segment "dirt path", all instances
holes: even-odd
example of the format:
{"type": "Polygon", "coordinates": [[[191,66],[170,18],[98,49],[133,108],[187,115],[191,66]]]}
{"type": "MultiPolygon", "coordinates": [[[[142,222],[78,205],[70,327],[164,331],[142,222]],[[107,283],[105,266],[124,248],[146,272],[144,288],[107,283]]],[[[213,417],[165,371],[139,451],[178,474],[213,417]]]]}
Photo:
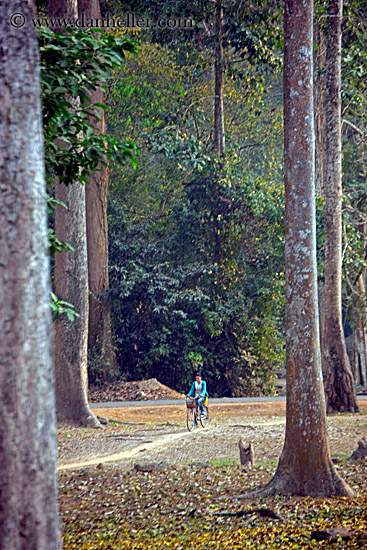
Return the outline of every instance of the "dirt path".
{"type": "MultiPolygon", "coordinates": [[[[238,442],[241,436],[245,441],[250,440],[254,442],[257,463],[261,463],[265,456],[277,460],[283,446],[285,422],[285,403],[277,402],[234,404],[227,403],[211,405],[210,409],[211,417],[211,425],[209,429],[198,428],[191,433],[187,431],[185,423],[186,415],[184,403],[180,402],[176,405],[133,407],[98,409],[98,415],[123,422],[124,424],[109,425],[103,430],[97,430],[67,426],[60,427],[58,431],[59,453],[59,470],[69,470],[92,467],[97,465],[118,463],[121,468],[130,469],[133,463],[163,461],[172,464],[188,464],[193,461],[214,461],[218,462],[239,461],[238,442]]],[[[360,438],[367,435],[367,401],[362,404],[363,412],[357,415],[339,415],[328,417],[329,433],[332,453],[337,456],[348,456],[355,449],[360,438]]]]}
{"type": "Polygon", "coordinates": [[[156,439],[156,440],[143,443],[129,450],[110,454],[105,456],[96,456],[88,460],[68,463],[59,465],[58,470],[70,470],[92,466],[109,462],[117,462],[124,459],[128,459],[137,456],[140,452],[150,451],[159,448],[163,448],[173,442],[184,438],[190,435],[188,431],[176,434],[169,434],[156,439]]]}

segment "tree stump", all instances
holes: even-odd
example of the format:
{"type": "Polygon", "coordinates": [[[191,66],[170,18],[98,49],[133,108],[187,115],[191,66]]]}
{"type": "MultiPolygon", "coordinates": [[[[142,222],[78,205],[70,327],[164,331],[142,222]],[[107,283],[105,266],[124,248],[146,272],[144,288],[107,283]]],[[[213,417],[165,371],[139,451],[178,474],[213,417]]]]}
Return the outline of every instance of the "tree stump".
{"type": "Polygon", "coordinates": [[[352,454],[348,459],[349,460],[358,460],[367,457],[367,441],[366,437],[363,437],[362,439],[358,441],[358,447],[352,454]]]}
{"type": "Polygon", "coordinates": [[[251,464],[251,468],[254,468],[254,449],[253,445],[251,441],[250,440],[247,448],[244,444],[241,438],[239,441],[240,459],[240,461],[242,466],[246,468],[247,464],[251,464]]]}

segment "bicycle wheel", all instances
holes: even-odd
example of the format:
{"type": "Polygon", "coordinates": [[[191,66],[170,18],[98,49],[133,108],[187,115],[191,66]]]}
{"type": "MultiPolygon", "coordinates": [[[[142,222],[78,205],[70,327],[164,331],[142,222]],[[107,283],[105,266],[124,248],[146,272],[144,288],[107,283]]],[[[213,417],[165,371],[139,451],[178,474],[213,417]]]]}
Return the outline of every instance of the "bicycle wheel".
{"type": "Polygon", "coordinates": [[[200,422],[203,428],[207,428],[209,425],[210,418],[209,417],[209,410],[208,406],[203,405],[204,411],[205,412],[204,416],[200,415],[200,422]]]}
{"type": "Polygon", "coordinates": [[[195,422],[195,409],[188,409],[187,412],[187,427],[190,432],[193,430],[195,422]]]}

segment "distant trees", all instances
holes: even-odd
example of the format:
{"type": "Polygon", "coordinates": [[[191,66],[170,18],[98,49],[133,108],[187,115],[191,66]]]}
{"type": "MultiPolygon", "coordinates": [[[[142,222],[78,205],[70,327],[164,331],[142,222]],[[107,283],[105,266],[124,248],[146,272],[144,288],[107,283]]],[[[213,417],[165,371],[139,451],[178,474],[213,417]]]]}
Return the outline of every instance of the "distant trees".
{"type": "MultiPolygon", "coordinates": [[[[239,10],[225,1],[208,3],[194,3],[192,8],[201,24],[187,31],[157,33],[152,30],[144,34],[139,57],[128,61],[122,72],[115,67],[108,97],[107,131],[118,139],[134,139],[139,143],[141,158],[138,169],[122,171],[113,163],[110,167],[110,223],[114,237],[110,239],[112,269],[107,274],[106,221],[105,213],[107,185],[106,170],[89,175],[95,182],[87,188],[87,229],[90,301],[89,346],[89,372],[91,380],[109,378],[111,367],[115,376],[148,376],[162,372],[173,384],[178,375],[192,368],[190,357],[198,357],[211,371],[220,391],[225,391],[222,373],[227,380],[242,379],[233,387],[271,390],[274,366],[282,364],[284,266],[282,251],[283,208],[280,89],[277,70],[282,42],[278,9],[272,2],[256,3],[239,10]],[[114,369],[108,297],[113,299],[113,325],[117,335],[116,344],[118,363],[114,369]],[[182,322],[187,348],[178,343],[177,332],[182,322]],[[225,134],[227,158],[220,173],[218,160],[224,149],[225,134]],[[233,350],[219,362],[217,346],[233,350]],[[170,309],[181,321],[167,320],[170,309]]],[[[323,123],[321,106],[323,90],[321,85],[317,91],[318,137],[322,142],[323,123]]],[[[182,2],[174,7],[160,1],[155,7],[163,17],[168,10],[188,9],[182,2]]],[[[320,34],[317,42],[319,46],[318,72],[323,73],[323,38],[320,34]]],[[[323,151],[318,150],[318,187],[323,169],[323,151]]],[[[146,14],[151,10],[149,3],[134,3],[146,14]]],[[[86,1],[83,10],[93,6],[86,1]]],[[[104,126],[100,113],[98,125],[104,126]]]]}
{"type": "Polygon", "coordinates": [[[35,31],[28,22],[23,28],[14,28],[10,23],[10,16],[19,10],[29,22],[37,10],[33,2],[4,0],[0,5],[0,86],[2,99],[0,103],[0,416],[0,550],[60,550],[62,546],[57,506],[56,469],[56,423],[54,405],[54,372],[51,354],[52,331],[49,300],[50,291],[45,192],[45,179],[40,88],[39,49],[35,31]]]}
{"type": "MultiPolygon", "coordinates": [[[[256,67],[245,62],[239,78],[228,76],[223,83],[226,117],[221,116],[224,123],[228,149],[225,161],[218,160],[218,152],[213,153],[215,117],[214,104],[215,89],[214,52],[206,45],[180,44],[180,48],[170,48],[143,41],[139,56],[128,60],[124,71],[116,72],[109,90],[107,120],[108,127],[113,134],[127,139],[131,136],[139,145],[141,156],[136,170],[121,171],[111,164],[109,225],[110,235],[110,283],[117,353],[121,374],[126,377],[157,376],[163,382],[181,389],[191,377],[196,364],[201,364],[214,392],[229,394],[272,392],[274,367],[283,363],[283,219],[284,209],[280,159],[282,125],[280,102],[263,93],[261,82],[256,89],[256,67]],[[270,142],[272,146],[271,155],[265,150],[270,142]]],[[[227,58],[222,60],[223,68],[232,54],[227,51],[227,58]]]]}
{"type": "Polygon", "coordinates": [[[367,359],[366,314],[366,221],[367,203],[365,189],[367,169],[367,142],[366,138],[367,124],[367,82],[365,77],[367,69],[367,40],[365,6],[356,2],[345,0],[343,13],[342,85],[342,124],[343,146],[343,249],[345,253],[343,259],[343,266],[345,287],[343,297],[343,304],[350,313],[346,326],[353,331],[348,343],[352,340],[351,364],[355,384],[366,387],[367,383],[366,371],[367,359]]]}
{"type": "Polygon", "coordinates": [[[327,434],[326,415],[322,377],[318,319],[315,210],[314,153],[313,102],[313,31],[313,0],[308,0],[301,3],[296,0],[287,0],[285,4],[284,43],[284,138],[285,146],[286,238],[286,354],[287,376],[287,402],[285,442],[275,475],[264,490],[267,493],[279,493],[318,496],[330,496],[335,494],[352,495],[352,491],[338,475],[331,460],[327,434]]]}

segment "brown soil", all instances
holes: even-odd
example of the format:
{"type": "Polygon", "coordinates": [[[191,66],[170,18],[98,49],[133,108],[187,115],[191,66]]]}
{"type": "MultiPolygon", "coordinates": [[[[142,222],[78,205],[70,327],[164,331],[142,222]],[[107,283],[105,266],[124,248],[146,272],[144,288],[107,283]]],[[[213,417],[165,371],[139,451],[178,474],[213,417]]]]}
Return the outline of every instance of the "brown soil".
{"type": "Polygon", "coordinates": [[[114,383],[106,383],[100,387],[91,385],[88,389],[88,399],[90,403],[99,402],[130,401],[152,401],[160,399],[178,399],[182,397],[181,394],[159,382],[156,378],[146,380],[126,382],[122,381],[118,381],[114,383]]]}
{"type": "MultiPolygon", "coordinates": [[[[186,406],[184,401],[177,401],[177,405],[154,406],[154,402],[150,408],[148,405],[141,406],[136,405],[132,407],[110,408],[102,408],[94,409],[94,412],[100,416],[124,421],[145,422],[168,422],[181,424],[185,422],[186,414],[186,406]]],[[[210,404],[210,415],[213,420],[226,419],[231,419],[235,421],[237,416],[241,417],[245,416],[254,417],[259,416],[264,417],[285,416],[285,402],[280,402],[276,401],[272,402],[238,403],[226,403],[224,399],[223,403],[215,404],[210,404]]]]}
{"type": "MultiPolygon", "coordinates": [[[[241,436],[245,442],[251,440],[254,444],[257,465],[267,459],[277,461],[283,446],[285,423],[285,402],[231,403],[210,404],[211,421],[208,430],[198,427],[191,433],[186,430],[186,407],[182,400],[173,405],[157,406],[151,405],[115,408],[99,408],[93,410],[99,416],[122,422],[108,425],[102,430],[74,427],[67,425],[60,426],[58,432],[59,454],[59,467],[74,469],[98,464],[104,462],[119,463],[120,467],[130,469],[134,462],[155,462],[164,461],[170,464],[188,464],[193,461],[239,462],[238,442],[241,436]]],[[[347,457],[356,449],[358,440],[367,435],[367,401],[360,401],[361,414],[336,415],[328,417],[329,437],[333,456],[347,457]]]]}

